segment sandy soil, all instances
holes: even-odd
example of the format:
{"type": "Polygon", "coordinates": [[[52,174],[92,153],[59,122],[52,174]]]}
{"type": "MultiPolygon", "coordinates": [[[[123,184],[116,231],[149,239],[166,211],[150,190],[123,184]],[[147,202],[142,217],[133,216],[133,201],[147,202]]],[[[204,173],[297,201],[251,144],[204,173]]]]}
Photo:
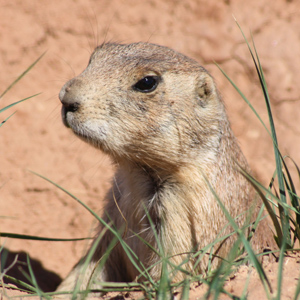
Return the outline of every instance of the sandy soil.
{"type": "MultiPolygon", "coordinates": [[[[217,61],[249,98],[265,122],[267,116],[261,91],[254,73],[254,68],[240,32],[233,19],[234,14],[249,38],[252,30],[267,80],[281,149],[284,155],[290,155],[296,162],[300,163],[299,138],[300,129],[297,123],[300,117],[299,102],[300,89],[298,72],[300,68],[300,6],[298,1],[273,0],[271,7],[266,0],[256,0],[244,2],[235,0],[190,0],[184,1],[168,0],[164,1],[154,0],[145,1],[89,0],[40,1],[0,0],[0,93],[41,54],[46,54],[23,80],[1,99],[0,107],[35,94],[41,94],[1,114],[1,121],[15,111],[15,115],[0,128],[0,231],[48,237],[65,238],[90,236],[95,225],[91,216],[72,199],[49,183],[29,171],[34,171],[56,182],[71,192],[95,210],[101,211],[103,197],[109,187],[113,169],[109,159],[101,153],[78,140],[62,124],[60,116],[60,104],[57,96],[62,84],[84,69],[95,46],[104,41],[120,41],[125,42],[148,41],[168,46],[196,59],[213,74],[226,103],[231,122],[242,148],[256,175],[266,185],[273,174],[274,166],[271,140],[254,115],[213,63],[217,61]]],[[[53,290],[86,249],[86,242],[41,242],[1,238],[0,242],[8,256],[7,263],[12,262],[17,253],[20,261],[25,261],[28,252],[38,278],[40,287],[46,291],[53,290]]],[[[286,278],[291,278],[284,284],[283,299],[290,299],[299,273],[299,258],[293,256],[286,261],[286,278]]],[[[228,283],[228,289],[238,295],[242,293],[249,270],[244,267],[228,283]]],[[[251,281],[248,288],[249,299],[264,299],[263,289],[251,281]]],[[[266,265],[266,271],[276,278],[276,264],[266,265]]],[[[194,287],[191,297],[195,299],[201,297],[201,288],[194,287]]],[[[9,273],[21,279],[20,274],[16,265],[9,273]]]]}

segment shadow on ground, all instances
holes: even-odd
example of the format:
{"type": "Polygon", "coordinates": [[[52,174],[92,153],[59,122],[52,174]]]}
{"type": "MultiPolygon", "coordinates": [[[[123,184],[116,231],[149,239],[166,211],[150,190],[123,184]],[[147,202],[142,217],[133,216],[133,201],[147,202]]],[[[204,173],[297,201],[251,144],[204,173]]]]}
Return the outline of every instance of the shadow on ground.
{"type": "MultiPolygon", "coordinates": [[[[3,248],[0,254],[1,269],[1,273],[4,272],[5,274],[18,280],[20,280],[28,284],[33,285],[30,281],[30,273],[28,268],[27,259],[28,254],[24,252],[12,252],[5,248],[3,248]]],[[[59,284],[62,280],[60,276],[55,273],[44,268],[41,262],[35,259],[29,257],[29,261],[38,285],[42,291],[47,292],[54,291],[59,284]]],[[[13,284],[22,289],[28,290],[21,284],[17,283],[11,279],[4,277],[4,282],[13,284]]]]}

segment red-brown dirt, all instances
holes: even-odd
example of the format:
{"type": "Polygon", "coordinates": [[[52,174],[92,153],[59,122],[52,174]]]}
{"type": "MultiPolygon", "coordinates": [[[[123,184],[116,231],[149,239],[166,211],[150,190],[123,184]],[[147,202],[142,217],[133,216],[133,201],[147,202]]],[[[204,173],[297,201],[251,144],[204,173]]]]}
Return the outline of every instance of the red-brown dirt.
{"type": "MultiPolygon", "coordinates": [[[[233,14],[249,38],[252,31],[267,81],[279,140],[279,145],[284,155],[290,155],[296,162],[300,162],[299,140],[300,96],[299,72],[300,68],[300,3],[295,0],[274,0],[271,6],[267,0],[240,1],[234,0],[191,0],[183,1],[169,0],[129,1],[105,0],[24,1],[16,0],[10,1],[0,0],[0,94],[20,74],[44,52],[44,57],[21,81],[1,99],[0,108],[13,102],[35,94],[40,94],[1,114],[0,122],[16,110],[15,115],[0,128],[0,231],[46,237],[67,238],[90,236],[95,224],[92,216],[77,203],[60,190],[31,172],[39,173],[67,189],[95,210],[101,212],[102,200],[110,185],[113,169],[108,157],[80,141],[61,122],[58,95],[60,89],[65,82],[84,69],[95,46],[104,41],[118,41],[125,42],[148,41],[171,47],[197,60],[212,73],[224,98],[232,125],[244,152],[257,178],[267,185],[275,169],[271,139],[251,111],[216,66],[214,62],[218,63],[235,82],[251,101],[266,123],[267,115],[261,89],[255,74],[255,70],[242,36],[234,20],[233,14]]],[[[8,256],[7,262],[12,262],[16,253],[23,262],[28,252],[41,287],[45,290],[52,290],[68,272],[86,249],[87,242],[46,242],[0,238],[0,243],[7,250],[8,256]]],[[[299,258],[291,257],[286,260],[286,272],[282,295],[282,299],[291,299],[299,276],[299,258]]],[[[250,269],[244,266],[227,284],[228,290],[241,296],[250,269]]],[[[248,289],[248,299],[265,299],[265,294],[260,286],[251,279],[248,289]]],[[[191,294],[191,299],[201,298],[202,288],[194,287],[191,294]]],[[[276,263],[265,266],[268,274],[276,277],[276,263]]],[[[10,273],[18,276],[16,266],[10,273]]],[[[11,297],[11,290],[6,290],[11,297]]]]}

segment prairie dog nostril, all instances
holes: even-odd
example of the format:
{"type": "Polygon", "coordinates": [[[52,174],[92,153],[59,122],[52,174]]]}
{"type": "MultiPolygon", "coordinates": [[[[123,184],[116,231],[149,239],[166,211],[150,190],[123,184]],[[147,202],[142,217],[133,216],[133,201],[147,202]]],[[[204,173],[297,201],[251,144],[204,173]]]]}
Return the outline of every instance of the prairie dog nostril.
{"type": "Polygon", "coordinates": [[[63,98],[62,103],[65,110],[65,113],[70,112],[76,112],[79,108],[80,104],[77,102],[70,103],[66,102],[65,103],[63,98]]]}

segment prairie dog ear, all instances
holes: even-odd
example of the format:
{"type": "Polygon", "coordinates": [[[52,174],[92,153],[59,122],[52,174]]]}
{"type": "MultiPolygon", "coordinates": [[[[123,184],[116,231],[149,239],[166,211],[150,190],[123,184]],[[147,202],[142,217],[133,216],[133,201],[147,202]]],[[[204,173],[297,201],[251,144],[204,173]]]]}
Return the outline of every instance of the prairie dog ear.
{"type": "Polygon", "coordinates": [[[196,96],[198,101],[201,106],[205,106],[208,102],[208,101],[216,96],[217,96],[216,86],[212,77],[206,72],[203,72],[197,77],[196,82],[196,96]]]}

